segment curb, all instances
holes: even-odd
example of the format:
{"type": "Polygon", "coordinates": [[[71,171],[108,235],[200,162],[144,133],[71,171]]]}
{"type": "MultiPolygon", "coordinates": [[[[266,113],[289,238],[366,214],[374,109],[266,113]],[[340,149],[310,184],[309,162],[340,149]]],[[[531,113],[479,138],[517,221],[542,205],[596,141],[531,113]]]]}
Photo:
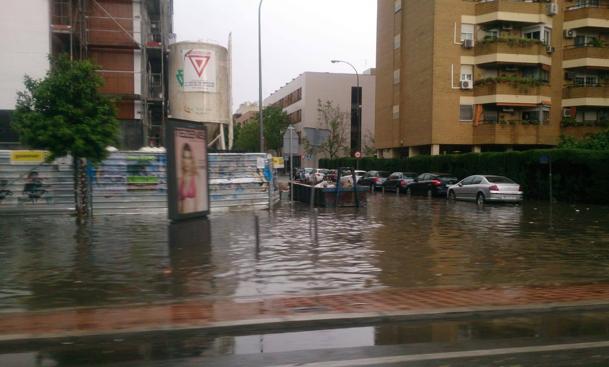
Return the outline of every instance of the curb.
{"type": "Polygon", "coordinates": [[[83,331],[29,335],[25,334],[14,334],[0,335],[0,353],[6,351],[25,350],[77,340],[98,342],[137,337],[143,339],[180,334],[182,337],[190,335],[248,335],[266,333],[282,333],[286,332],[357,327],[391,323],[438,321],[452,321],[456,320],[539,315],[557,313],[609,311],[609,301],[591,301],[585,302],[535,304],[520,306],[498,306],[406,311],[387,312],[314,314],[231,321],[211,322],[204,325],[173,325],[91,332],[83,331]]]}

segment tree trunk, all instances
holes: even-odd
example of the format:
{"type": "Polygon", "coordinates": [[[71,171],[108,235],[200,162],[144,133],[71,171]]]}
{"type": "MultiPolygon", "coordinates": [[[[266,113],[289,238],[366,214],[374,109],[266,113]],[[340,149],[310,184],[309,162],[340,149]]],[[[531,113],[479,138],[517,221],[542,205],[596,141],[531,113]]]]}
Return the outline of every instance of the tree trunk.
{"type": "Polygon", "coordinates": [[[88,212],[88,189],[86,173],[86,166],[83,160],[74,156],[73,160],[74,172],[74,186],[75,208],[77,216],[79,220],[83,220],[87,216],[88,212]]]}

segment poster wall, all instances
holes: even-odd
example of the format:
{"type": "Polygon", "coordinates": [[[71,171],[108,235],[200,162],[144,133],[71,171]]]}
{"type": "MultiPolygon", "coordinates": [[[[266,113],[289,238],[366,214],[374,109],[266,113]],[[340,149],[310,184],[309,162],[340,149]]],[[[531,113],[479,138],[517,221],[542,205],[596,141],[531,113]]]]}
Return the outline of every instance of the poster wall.
{"type": "Polygon", "coordinates": [[[169,190],[168,194],[169,216],[170,220],[179,220],[206,216],[209,212],[209,190],[208,181],[209,175],[208,171],[207,132],[204,126],[183,120],[169,119],[166,134],[168,145],[167,149],[168,159],[168,178],[169,190]]]}

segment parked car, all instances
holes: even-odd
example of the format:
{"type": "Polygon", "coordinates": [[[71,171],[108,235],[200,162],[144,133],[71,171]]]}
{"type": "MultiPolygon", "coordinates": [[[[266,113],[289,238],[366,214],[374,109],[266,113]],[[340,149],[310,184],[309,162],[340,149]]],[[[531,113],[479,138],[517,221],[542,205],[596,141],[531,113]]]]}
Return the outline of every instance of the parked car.
{"type": "Polygon", "coordinates": [[[406,189],[406,193],[416,195],[439,196],[447,196],[448,186],[457,183],[458,179],[452,175],[443,173],[422,173],[414,179],[415,180],[407,185],[406,189]]]}
{"type": "Polygon", "coordinates": [[[370,186],[374,190],[381,188],[384,182],[389,176],[391,172],[385,171],[369,171],[357,182],[361,185],[366,186],[370,186]]]}
{"type": "Polygon", "coordinates": [[[494,202],[500,201],[507,202],[521,202],[523,197],[520,185],[507,177],[490,175],[472,175],[453,185],[448,188],[448,198],[452,200],[468,200],[475,201],[480,205],[487,201],[494,202]]]}
{"type": "Polygon", "coordinates": [[[394,172],[383,182],[382,186],[388,191],[395,191],[397,190],[404,191],[407,186],[412,182],[416,176],[416,173],[408,172],[394,172]]]}
{"type": "Polygon", "coordinates": [[[355,170],[356,182],[359,182],[360,179],[365,176],[366,172],[367,171],[359,170],[355,170]]]}

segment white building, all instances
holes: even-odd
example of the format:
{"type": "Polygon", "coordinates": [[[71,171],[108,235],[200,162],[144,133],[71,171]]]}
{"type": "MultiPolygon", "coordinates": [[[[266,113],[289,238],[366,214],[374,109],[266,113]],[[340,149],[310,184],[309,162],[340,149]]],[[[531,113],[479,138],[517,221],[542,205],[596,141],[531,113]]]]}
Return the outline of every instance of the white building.
{"type": "MultiPolygon", "coordinates": [[[[341,111],[347,113],[345,121],[346,139],[347,149],[350,144],[351,120],[351,105],[352,90],[356,85],[356,74],[342,73],[304,72],[265,99],[263,106],[278,105],[289,115],[299,137],[300,144],[300,154],[295,160],[295,166],[308,167],[317,167],[318,160],[325,157],[308,155],[303,150],[302,142],[307,130],[314,129],[321,129],[318,119],[318,100],[323,102],[330,101],[335,106],[339,107],[341,111]]],[[[362,105],[361,110],[362,132],[361,141],[363,146],[373,146],[375,117],[375,81],[374,68],[359,75],[359,81],[362,92],[362,105]]]]}
{"type": "Polygon", "coordinates": [[[0,57],[0,145],[8,145],[16,140],[16,136],[9,130],[9,114],[14,110],[18,91],[24,91],[23,79],[26,74],[34,78],[40,78],[45,75],[49,67],[48,56],[51,52],[51,39],[49,33],[50,22],[49,17],[49,0],[23,0],[21,1],[8,1],[3,3],[3,10],[0,14],[0,31],[2,31],[2,57],[0,57]]]}

